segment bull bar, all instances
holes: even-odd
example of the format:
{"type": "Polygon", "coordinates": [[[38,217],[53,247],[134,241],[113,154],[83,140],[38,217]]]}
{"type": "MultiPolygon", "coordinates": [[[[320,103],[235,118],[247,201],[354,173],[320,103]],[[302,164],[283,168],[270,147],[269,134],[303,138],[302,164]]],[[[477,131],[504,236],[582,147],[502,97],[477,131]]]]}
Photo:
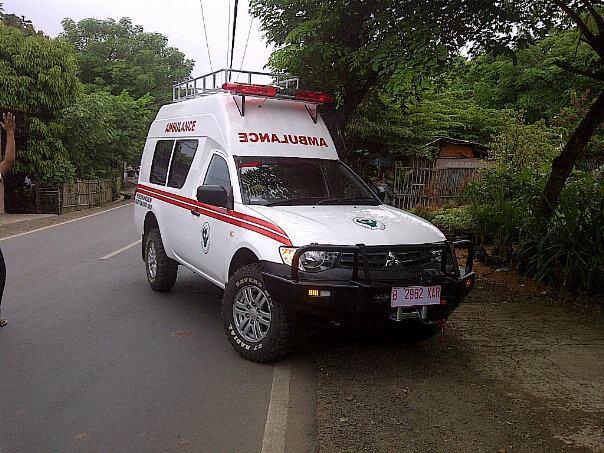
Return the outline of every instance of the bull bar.
{"type": "Polygon", "coordinates": [[[431,306],[424,311],[426,320],[432,322],[447,318],[474,286],[475,278],[473,271],[474,248],[473,242],[467,239],[456,240],[425,244],[382,246],[369,246],[362,244],[351,246],[312,244],[298,248],[294,254],[291,266],[287,268],[287,273],[267,271],[263,272],[267,288],[272,297],[277,298],[294,310],[335,320],[341,319],[347,315],[387,315],[392,313],[390,302],[390,292],[393,287],[422,285],[442,285],[444,304],[431,306]],[[372,268],[368,255],[375,253],[394,253],[442,250],[440,266],[440,270],[432,269],[419,270],[412,275],[401,272],[399,276],[393,279],[380,278],[379,273],[380,269],[372,268]],[[310,274],[299,270],[299,263],[302,255],[310,251],[335,252],[353,254],[353,266],[344,270],[351,271],[350,278],[330,278],[321,279],[321,272],[310,274]],[[459,269],[455,249],[467,249],[467,256],[463,276],[459,269]],[[309,297],[309,290],[314,288],[329,291],[330,297],[309,297]]]}

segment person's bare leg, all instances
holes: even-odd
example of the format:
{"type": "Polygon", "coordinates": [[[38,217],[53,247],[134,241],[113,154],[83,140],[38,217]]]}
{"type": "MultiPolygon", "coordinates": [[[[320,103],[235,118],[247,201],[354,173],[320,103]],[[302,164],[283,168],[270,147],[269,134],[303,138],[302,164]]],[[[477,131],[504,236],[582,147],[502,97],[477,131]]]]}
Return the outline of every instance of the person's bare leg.
{"type": "Polygon", "coordinates": [[[7,319],[2,316],[1,309],[2,298],[4,290],[6,278],[6,268],[4,258],[0,248],[0,327],[4,327],[7,323],[7,319]]]}

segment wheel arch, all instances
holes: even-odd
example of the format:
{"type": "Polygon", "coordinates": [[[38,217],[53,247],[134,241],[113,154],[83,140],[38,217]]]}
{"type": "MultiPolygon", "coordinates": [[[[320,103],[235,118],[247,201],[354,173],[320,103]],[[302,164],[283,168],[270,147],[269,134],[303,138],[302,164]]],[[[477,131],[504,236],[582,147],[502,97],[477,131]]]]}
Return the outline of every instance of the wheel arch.
{"type": "Polygon", "coordinates": [[[228,272],[228,278],[230,278],[236,271],[242,267],[250,264],[259,263],[260,261],[256,254],[253,251],[246,247],[241,247],[243,248],[239,248],[233,256],[230,262],[228,272]]]}
{"type": "Polygon", "coordinates": [[[157,219],[155,215],[151,210],[146,215],[144,220],[143,227],[142,247],[141,248],[143,262],[146,259],[145,254],[146,241],[147,235],[150,230],[154,228],[159,228],[159,224],[157,219]]]}

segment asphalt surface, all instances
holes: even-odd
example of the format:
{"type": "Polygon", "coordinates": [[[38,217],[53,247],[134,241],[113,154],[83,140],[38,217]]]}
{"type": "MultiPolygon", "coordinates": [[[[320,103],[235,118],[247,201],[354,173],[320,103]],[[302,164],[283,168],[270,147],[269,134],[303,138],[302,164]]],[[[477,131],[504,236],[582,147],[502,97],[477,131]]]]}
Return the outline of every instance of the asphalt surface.
{"type": "MultiPolygon", "coordinates": [[[[133,205],[128,205],[100,215],[0,242],[7,264],[8,274],[2,309],[10,323],[0,330],[0,452],[71,451],[165,451],[254,452],[262,449],[275,365],[260,365],[243,360],[233,351],[224,334],[220,317],[221,290],[181,267],[175,290],[166,294],[155,293],[148,287],[139,244],[105,260],[98,259],[140,239],[132,227],[133,205]]],[[[314,451],[315,385],[312,365],[291,359],[285,443],[286,451],[314,451]]]]}

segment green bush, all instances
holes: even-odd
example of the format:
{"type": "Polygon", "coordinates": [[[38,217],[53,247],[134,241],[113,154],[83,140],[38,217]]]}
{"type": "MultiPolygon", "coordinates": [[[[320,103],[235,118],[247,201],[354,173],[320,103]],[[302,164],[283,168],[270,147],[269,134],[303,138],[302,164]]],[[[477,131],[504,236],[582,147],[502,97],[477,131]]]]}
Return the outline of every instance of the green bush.
{"type": "Polygon", "coordinates": [[[604,186],[600,174],[578,175],[568,184],[563,192],[560,205],[545,228],[536,228],[526,234],[519,243],[518,262],[520,269],[538,280],[568,288],[598,291],[604,289],[604,186]]]}
{"type": "Polygon", "coordinates": [[[467,201],[471,201],[468,210],[479,246],[492,246],[494,257],[500,261],[516,265],[520,272],[542,282],[559,287],[600,291],[604,286],[604,187],[602,183],[602,173],[590,174],[575,172],[563,191],[559,207],[546,225],[536,222],[533,209],[546,181],[545,174],[526,170],[513,174],[500,168],[486,172],[484,179],[473,183],[466,192],[467,201]]]}
{"type": "Polygon", "coordinates": [[[443,208],[437,210],[432,213],[430,221],[450,237],[466,235],[473,232],[475,228],[474,222],[468,206],[462,207],[443,208]]]}

